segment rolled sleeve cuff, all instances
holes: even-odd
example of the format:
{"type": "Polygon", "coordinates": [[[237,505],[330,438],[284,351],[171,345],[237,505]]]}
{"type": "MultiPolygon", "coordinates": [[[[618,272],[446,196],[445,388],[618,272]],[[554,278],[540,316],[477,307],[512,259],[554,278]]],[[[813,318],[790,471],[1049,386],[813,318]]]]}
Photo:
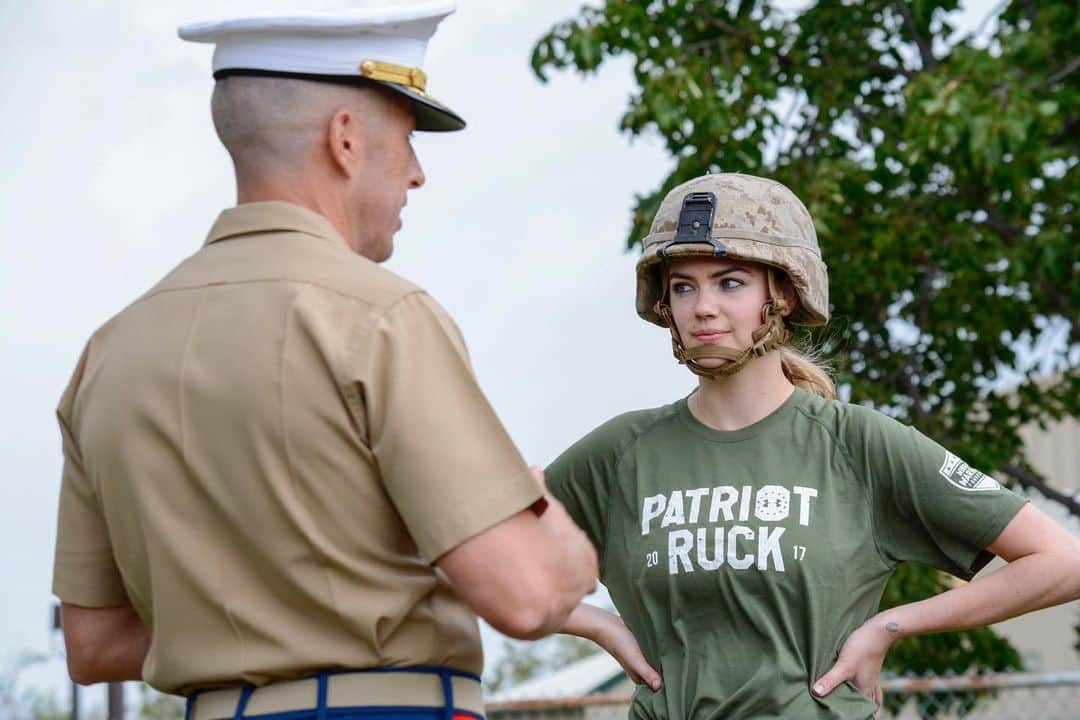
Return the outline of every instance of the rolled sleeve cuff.
{"type": "Polygon", "coordinates": [[[66,562],[61,559],[57,561],[53,575],[52,592],[65,603],[87,607],[114,607],[131,604],[118,570],[110,559],[96,562],[83,559],[78,562],[66,562]]]}
{"type": "Polygon", "coordinates": [[[413,536],[420,553],[427,561],[432,563],[468,539],[531,507],[544,497],[543,490],[528,471],[513,477],[507,481],[486,487],[484,492],[471,497],[462,498],[456,507],[450,508],[437,520],[415,530],[413,536]]]}

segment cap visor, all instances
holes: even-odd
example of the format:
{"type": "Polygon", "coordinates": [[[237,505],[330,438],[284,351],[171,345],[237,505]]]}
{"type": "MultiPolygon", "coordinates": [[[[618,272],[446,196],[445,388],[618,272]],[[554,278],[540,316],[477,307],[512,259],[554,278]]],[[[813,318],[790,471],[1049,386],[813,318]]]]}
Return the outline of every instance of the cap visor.
{"type": "Polygon", "coordinates": [[[450,109],[432,98],[404,86],[388,82],[370,80],[366,78],[348,75],[327,75],[252,68],[223,68],[214,72],[213,76],[217,81],[232,76],[267,77],[288,78],[319,82],[365,86],[377,86],[404,96],[411,102],[416,122],[415,129],[419,131],[433,131],[440,132],[457,131],[465,128],[466,124],[462,118],[450,109]]]}
{"type": "Polygon", "coordinates": [[[407,87],[393,83],[379,82],[381,86],[405,96],[411,101],[416,121],[416,130],[423,131],[445,132],[463,130],[466,126],[465,120],[453,111],[427,95],[423,95],[407,87]]]}

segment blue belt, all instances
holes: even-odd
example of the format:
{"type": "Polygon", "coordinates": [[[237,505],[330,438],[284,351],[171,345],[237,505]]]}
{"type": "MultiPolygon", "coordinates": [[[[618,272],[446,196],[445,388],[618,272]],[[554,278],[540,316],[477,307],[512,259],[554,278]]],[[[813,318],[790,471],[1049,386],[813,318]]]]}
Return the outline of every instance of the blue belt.
{"type": "Polygon", "coordinates": [[[248,717],[263,720],[350,720],[354,718],[369,720],[483,720],[483,702],[479,676],[446,667],[408,667],[404,668],[384,668],[354,671],[324,671],[303,679],[281,682],[258,687],[247,685],[237,688],[196,691],[187,697],[185,720],[240,720],[248,717]]]}

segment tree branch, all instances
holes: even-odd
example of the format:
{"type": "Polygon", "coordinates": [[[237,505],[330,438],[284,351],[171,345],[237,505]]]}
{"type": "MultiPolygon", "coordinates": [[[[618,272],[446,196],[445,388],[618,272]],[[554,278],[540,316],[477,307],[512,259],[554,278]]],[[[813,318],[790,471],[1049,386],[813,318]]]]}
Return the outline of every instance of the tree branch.
{"type": "Polygon", "coordinates": [[[896,75],[900,75],[907,79],[911,79],[912,73],[901,65],[893,66],[887,65],[878,61],[867,68],[874,75],[880,77],[891,77],[896,75]]]}
{"type": "Polygon", "coordinates": [[[988,204],[984,209],[987,215],[986,225],[996,232],[999,236],[1007,245],[1011,245],[1016,238],[1022,234],[1022,228],[1015,224],[1007,221],[997,210],[993,205],[988,204]]]}
{"type": "Polygon", "coordinates": [[[800,94],[793,100],[786,113],[781,125],[778,140],[778,146],[777,155],[778,157],[784,154],[787,141],[787,135],[791,128],[792,120],[797,110],[801,109],[803,102],[803,95],[800,94]]]}
{"type": "Polygon", "coordinates": [[[893,58],[897,65],[897,71],[909,79],[913,76],[914,73],[906,67],[904,60],[897,51],[895,47],[889,46],[887,53],[893,58]]]}
{"type": "MultiPolygon", "coordinates": [[[[924,427],[929,418],[929,413],[923,405],[924,400],[923,389],[911,379],[917,368],[917,360],[920,354],[917,343],[910,348],[901,364],[890,376],[890,380],[895,380],[914,402],[915,425],[924,427]]],[[[920,284],[918,296],[913,300],[909,307],[920,333],[924,332],[929,320],[929,306],[934,294],[934,282],[940,274],[940,269],[935,266],[927,269],[920,284]]]]}
{"type": "Polygon", "coordinates": [[[1074,137],[1080,127],[1080,117],[1073,117],[1066,122],[1063,130],[1051,138],[1051,142],[1055,144],[1061,143],[1069,139],[1074,137]]]}
{"type": "Polygon", "coordinates": [[[1042,86],[1044,87],[1055,84],[1066,78],[1080,67],[1080,56],[1071,59],[1046,79],[1042,86]]]}
{"type": "MultiPolygon", "coordinates": [[[[818,122],[820,112],[816,107],[811,106],[814,112],[813,118],[808,118],[803,127],[806,131],[803,142],[799,143],[799,149],[802,157],[808,157],[812,154],[816,154],[816,150],[814,146],[817,140],[825,132],[818,122]]],[[[798,134],[795,138],[798,139],[798,134]]]]}
{"type": "Polygon", "coordinates": [[[693,9],[698,17],[717,28],[729,34],[739,36],[745,36],[749,34],[747,30],[741,30],[731,25],[725,21],[708,13],[700,5],[694,4],[693,9]]]}
{"type": "Polygon", "coordinates": [[[723,49],[725,42],[725,38],[722,36],[716,36],[700,41],[684,45],[682,49],[686,54],[691,54],[703,49],[715,46],[719,46],[723,49]]]}
{"type": "Polygon", "coordinates": [[[912,398],[915,418],[914,424],[918,427],[926,427],[926,422],[930,415],[923,406],[924,399],[921,388],[913,381],[912,376],[915,369],[915,359],[918,352],[913,348],[907,355],[902,365],[898,370],[898,381],[908,396],[912,398]]]}
{"type": "Polygon", "coordinates": [[[1070,326],[1069,341],[1071,345],[1080,342],[1080,319],[1069,299],[1055,287],[1044,280],[1039,283],[1039,287],[1062,316],[1068,320],[1070,326]]]}
{"type": "Polygon", "coordinates": [[[913,17],[905,0],[894,0],[893,5],[903,17],[905,25],[911,38],[918,47],[922,61],[923,69],[932,70],[938,67],[938,62],[933,54],[931,44],[923,37],[919,33],[913,17]]]}
{"type": "Polygon", "coordinates": [[[869,134],[869,130],[873,125],[873,119],[861,108],[857,105],[853,105],[850,109],[853,116],[857,121],[855,130],[857,138],[865,145],[871,145],[872,143],[869,134]]]}
{"type": "Polygon", "coordinates": [[[1025,11],[1025,16],[1033,27],[1036,21],[1037,11],[1036,3],[1032,0],[1023,0],[1023,4],[1025,11]]]}
{"type": "Polygon", "coordinates": [[[1072,515],[1080,517],[1080,501],[1049,486],[1045,480],[1038,475],[1015,463],[1006,463],[1001,467],[1002,471],[1026,488],[1036,490],[1044,496],[1064,506],[1072,515]]]}

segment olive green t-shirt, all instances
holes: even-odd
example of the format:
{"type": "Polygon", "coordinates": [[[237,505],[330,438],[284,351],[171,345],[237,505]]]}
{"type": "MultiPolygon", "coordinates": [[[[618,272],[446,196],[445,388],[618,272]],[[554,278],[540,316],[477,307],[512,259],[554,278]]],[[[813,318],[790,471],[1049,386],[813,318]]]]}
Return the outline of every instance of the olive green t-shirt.
{"type": "Polygon", "coordinates": [[[822,700],[811,695],[810,685],[830,668],[847,636],[876,612],[886,581],[899,562],[917,560],[967,580],[993,557],[985,550],[1026,501],[921,434],[871,409],[822,399],[797,389],[779,409],[760,421],[738,431],[719,432],[695,420],[684,399],[665,407],[623,414],[594,430],[566,451],[546,470],[549,487],[595,544],[601,559],[601,579],[651,664],[660,672],[665,688],[657,694],[642,685],[635,694],[630,713],[632,718],[685,719],[835,718],[864,720],[872,716],[876,705],[847,683],[822,700]]]}

